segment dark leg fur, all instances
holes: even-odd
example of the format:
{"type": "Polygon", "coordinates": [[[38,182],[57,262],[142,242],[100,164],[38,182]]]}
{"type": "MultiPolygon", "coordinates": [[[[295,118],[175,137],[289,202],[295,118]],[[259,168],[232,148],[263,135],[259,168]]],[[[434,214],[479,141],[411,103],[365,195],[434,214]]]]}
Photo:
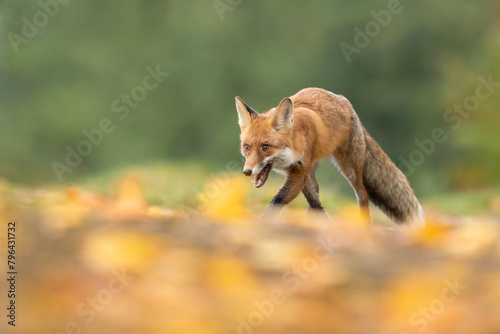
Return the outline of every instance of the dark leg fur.
{"type": "Polygon", "coordinates": [[[284,184],[280,189],[277,194],[273,199],[270,204],[271,204],[268,210],[274,209],[278,209],[292,201],[300,192],[303,189],[306,182],[307,172],[302,164],[296,164],[291,166],[284,184]]]}
{"type": "Polygon", "coordinates": [[[308,210],[319,210],[323,211],[324,210],[321,204],[319,197],[319,185],[317,181],[315,173],[317,167],[316,163],[311,169],[306,179],[306,181],[302,191],[308,203],[308,210]]]}
{"type": "Polygon", "coordinates": [[[316,191],[316,188],[312,179],[310,175],[308,175],[304,186],[302,190],[303,193],[309,205],[308,210],[316,209],[319,210],[323,210],[323,208],[319,199],[319,195],[316,191]]]}

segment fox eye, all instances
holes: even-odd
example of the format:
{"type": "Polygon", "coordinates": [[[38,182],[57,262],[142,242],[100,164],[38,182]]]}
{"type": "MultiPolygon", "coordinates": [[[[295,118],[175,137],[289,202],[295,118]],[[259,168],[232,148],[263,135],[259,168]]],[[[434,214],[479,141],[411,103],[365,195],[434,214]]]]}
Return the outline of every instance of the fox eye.
{"type": "Polygon", "coordinates": [[[270,147],[270,145],[266,145],[268,144],[262,146],[262,151],[267,151],[270,147]]]}
{"type": "Polygon", "coordinates": [[[249,151],[249,146],[250,145],[246,144],[245,143],[244,148],[246,151],[249,151]]]}

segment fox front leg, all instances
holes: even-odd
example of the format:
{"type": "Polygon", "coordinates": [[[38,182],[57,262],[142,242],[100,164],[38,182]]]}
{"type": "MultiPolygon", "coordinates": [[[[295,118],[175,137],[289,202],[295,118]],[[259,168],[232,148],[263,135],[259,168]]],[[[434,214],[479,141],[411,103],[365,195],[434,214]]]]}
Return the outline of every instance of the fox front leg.
{"type": "Polygon", "coordinates": [[[304,187],[308,173],[308,171],[300,162],[290,166],[285,182],[271,202],[270,206],[266,212],[267,213],[271,211],[277,212],[283,206],[291,202],[301,191],[304,187]]]}

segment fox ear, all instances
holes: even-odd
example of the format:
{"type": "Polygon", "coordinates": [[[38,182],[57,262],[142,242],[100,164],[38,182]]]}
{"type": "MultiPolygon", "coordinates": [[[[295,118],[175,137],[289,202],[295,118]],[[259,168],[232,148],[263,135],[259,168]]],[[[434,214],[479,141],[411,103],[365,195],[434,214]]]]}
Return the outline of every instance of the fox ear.
{"type": "Polygon", "coordinates": [[[235,98],[237,113],[238,111],[238,118],[239,118],[238,122],[241,129],[242,129],[249,126],[253,118],[259,114],[252,108],[245,103],[240,97],[236,96],[235,98]]]}
{"type": "Polygon", "coordinates": [[[284,98],[280,103],[276,109],[274,117],[272,121],[272,125],[275,130],[279,132],[285,132],[289,130],[293,127],[294,122],[293,111],[293,104],[290,98],[284,98]]]}

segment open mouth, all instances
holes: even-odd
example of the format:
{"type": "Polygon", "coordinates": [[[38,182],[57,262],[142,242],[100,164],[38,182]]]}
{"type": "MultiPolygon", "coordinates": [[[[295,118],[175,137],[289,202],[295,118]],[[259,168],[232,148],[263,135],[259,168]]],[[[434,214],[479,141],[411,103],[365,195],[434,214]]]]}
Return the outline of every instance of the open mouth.
{"type": "Polygon", "coordinates": [[[272,164],[270,163],[268,163],[255,177],[254,182],[254,186],[255,188],[259,188],[263,186],[267,180],[268,177],[272,168],[272,164]]]}

